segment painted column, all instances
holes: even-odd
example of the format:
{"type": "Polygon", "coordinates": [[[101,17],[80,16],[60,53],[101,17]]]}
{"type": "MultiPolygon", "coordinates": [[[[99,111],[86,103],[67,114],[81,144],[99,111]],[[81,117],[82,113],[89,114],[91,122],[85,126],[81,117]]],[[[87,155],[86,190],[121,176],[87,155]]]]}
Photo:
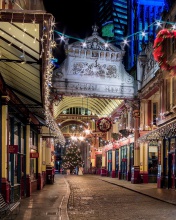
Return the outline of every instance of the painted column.
{"type": "Polygon", "coordinates": [[[162,188],[163,186],[163,145],[164,147],[162,139],[158,141],[158,168],[157,183],[157,188],[162,188]]]}
{"type": "Polygon", "coordinates": [[[30,197],[31,193],[31,184],[30,169],[30,120],[29,118],[28,123],[26,126],[26,196],[29,197],[30,197]]]}
{"type": "Polygon", "coordinates": [[[139,137],[139,110],[134,110],[133,114],[134,116],[134,129],[135,127],[134,136],[134,166],[139,166],[140,164],[140,155],[139,148],[137,140],[139,137]]]}
{"type": "Polygon", "coordinates": [[[115,149],[112,149],[112,178],[115,178],[116,177],[115,168],[116,170],[115,157],[115,149]]]}
{"type": "Polygon", "coordinates": [[[140,183],[140,150],[139,145],[137,141],[139,137],[139,124],[140,114],[139,109],[135,109],[133,112],[134,122],[134,130],[135,128],[134,133],[134,165],[132,169],[132,172],[131,183],[140,183]]]}
{"type": "Polygon", "coordinates": [[[7,151],[8,143],[7,139],[8,141],[8,104],[7,104],[10,99],[8,96],[3,96],[1,97],[2,101],[2,116],[1,114],[2,126],[1,128],[2,132],[2,155],[2,162],[1,166],[2,174],[2,180],[1,185],[2,189],[1,192],[3,195],[7,203],[10,199],[10,185],[8,179],[8,173],[9,169],[8,160],[8,153],[7,151]]]}
{"type": "Polygon", "coordinates": [[[101,176],[106,176],[107,172],[106,167],[106,156],[105,147],[102,147],[102,163],[101,172],[101,176]]]}
{"type": "Polygon", "coordinates": [[[148,183],[148,143],[145,143],[143,153],[144,151],[144,155],[143,162],[144,160],[143,173],[143,183],[148,183]]]}
{"type": "Polygon", "coordinates": [[[91,150],[91,173],[94,174],[96,173],[95,166],[95,149],[94,145],[92,145],[91,150]]]}
{"type": "Polygon", "coordinates": [[[39,190],[42,189],[44,184],[43,183],[42,168],[42,139],[41,134],[38,134],[38,145],[37,143],[38,149],[38,155],[39,153],[38,162],[38,177],[37,182],[38,180],[38,188],[39,190]]]}
{"type": "Polygon", "coordinates": [[[143,180],[144,166],[144,147],[145,145],[142,141],[142,144],[141,142],[139,146],[140,148],[140,173],[142,178],[142,182],[143,180]]]}
{"type": "Polygon", "coordinates": [[[46,139],[42,139],[42,173],[44,182],[44,186],[46,183],[46,139]]]}

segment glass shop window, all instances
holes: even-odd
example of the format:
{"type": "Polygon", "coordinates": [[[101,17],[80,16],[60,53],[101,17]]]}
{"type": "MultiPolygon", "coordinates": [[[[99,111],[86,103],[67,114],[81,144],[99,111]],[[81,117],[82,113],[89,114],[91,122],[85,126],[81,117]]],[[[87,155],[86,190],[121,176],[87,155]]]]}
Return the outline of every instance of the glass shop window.
{"type": "Polygon", "coordinates": [[[158,171],[158,146],[149,146],[149,151],[148,156],[149,154],[148,161],[148,171],[149,175],[157,175],[158,171]]]}
{"type": "Polygon", "coordinates": [[[125,146],[126,147],[122,147],[121,150],[122,159],[125,158],[127,158],[127,147],[125,146]]]}
{"type": "Polygon", "coordinates": [[[108,151],[108,171],[112,171],[112,151],[110,151],[112,150],[108,151]]]}
{"type": "Polygon", "coordinates": [[[116,169],[116,173],[118,173],[119,167],[119,150],[117,148],[115,152],[115,157],[116,169]]]}

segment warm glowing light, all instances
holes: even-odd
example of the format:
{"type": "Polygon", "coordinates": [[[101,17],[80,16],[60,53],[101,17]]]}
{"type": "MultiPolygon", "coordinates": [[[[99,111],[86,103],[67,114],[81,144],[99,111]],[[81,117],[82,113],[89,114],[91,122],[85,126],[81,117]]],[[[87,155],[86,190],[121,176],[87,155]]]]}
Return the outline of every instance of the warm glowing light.
{"type": "Polygon", "coordinates": [[[88,129],[84,129],[86,130],[84,131],[86,134],[87,135],[91,133],[92,132],[88,129]]]}
{"type": "Polygon", "coordinates": [[[78,138],[81,142],[82,140],[83,142],[84,138],[83,136],[79,136],[78,138]]]}

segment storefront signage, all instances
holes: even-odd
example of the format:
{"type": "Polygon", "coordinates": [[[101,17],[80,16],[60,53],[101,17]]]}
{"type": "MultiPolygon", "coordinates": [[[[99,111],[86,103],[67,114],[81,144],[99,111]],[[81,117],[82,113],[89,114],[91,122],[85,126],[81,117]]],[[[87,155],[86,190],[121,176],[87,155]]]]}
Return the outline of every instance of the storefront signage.
{"type": "Polygon", "coordinates": [[[18,145],[9,145],[9,153],[16,154],[18,153],[18,145]]]}
{"type": "Polygon", "coordinates": [[[30,154],[30,158],[38,158],[39,157],[39,153],[37,152],[31,152],[30,154]]]}

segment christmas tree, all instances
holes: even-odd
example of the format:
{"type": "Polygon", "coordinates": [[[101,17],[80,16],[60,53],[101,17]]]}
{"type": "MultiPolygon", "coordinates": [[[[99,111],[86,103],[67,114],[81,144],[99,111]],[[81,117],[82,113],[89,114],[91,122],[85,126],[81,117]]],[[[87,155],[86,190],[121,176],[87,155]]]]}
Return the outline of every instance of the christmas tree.
{"type": "Polygon", "coordinates": [[[69,169],[70,169],[70,173],[72,173],[75,168],[78,167],[82,167],[84,163],[81,157],[81,153],[79,148],[78,147],[75,143],[73,143],[67,147],[64,155],[62,161],[62,167],[64,170],[69,169]]]}

